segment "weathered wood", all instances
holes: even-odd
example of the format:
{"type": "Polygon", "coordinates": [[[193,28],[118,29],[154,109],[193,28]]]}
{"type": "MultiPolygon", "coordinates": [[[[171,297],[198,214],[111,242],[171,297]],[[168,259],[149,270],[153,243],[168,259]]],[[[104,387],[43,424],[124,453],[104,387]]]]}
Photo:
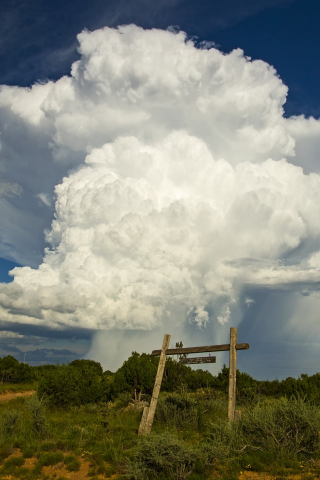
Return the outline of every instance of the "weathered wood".
{"type": "MultiPolygon", "coordinates": [[[[167,350],[166,355],[192,354],[193,353],[203,353],[221,351],[230,351],[230,344],[223,344],[221,345],[202,346],[198,347],[188,347],[169,349],[167,350]]],[[[235,346],[236,350],[245,350],[249,349],[249,343],[240,343],[235,346]]],[[[161,350],[153,350],[152,353],[153,356],[158,356],[161,354],[161,350]]]]}
{"type": "Polygon", "coordinates": [[[168,348],[171,336],[167,334],[164,337],[162,348],[160,356],[158,368],[156,377],[152,396],[147,417],[145,424],[144,430],[139,435],[148,435],[150,434],[156,409],[158,399],[162,381],[166,360],[166,351],[168,348]]]}
{"type": "Polygon", "coordinates": [[[201,357],[185,358],[181,358],[179,362],[179,363],[184,364],[203,364],[216,363],[216,357],[214,356],[210,357],[201,357]]]}
{"type": "Polygon", "coordinates": [[[141,421],[139,428],[138,434],[141,435],[144,433],[146,425],[147,417],[148,417],[149,407],[144,407],[142,416],[141,421]]]}
{"type": "Polygon", "coordinates": [[[237,340],[237,328],[230,328],[230,343],[229,366],[229,384],[228,407],[228,420],[234,420],[235,405],[236,395],[236,374],[237,352],[236,348],[237,340]]]}
{"type": "Polygon", "coordinates": [[[241,410],[234,410],[234,421],[240,421],[241,419],[241,410]]]}

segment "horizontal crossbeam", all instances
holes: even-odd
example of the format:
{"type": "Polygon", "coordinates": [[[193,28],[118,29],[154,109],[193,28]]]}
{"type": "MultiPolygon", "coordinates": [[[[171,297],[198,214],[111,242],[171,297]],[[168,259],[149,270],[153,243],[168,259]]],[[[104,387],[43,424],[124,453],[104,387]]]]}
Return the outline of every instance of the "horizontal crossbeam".
{"type": "MultiPolygon", "coordinates": [[[[224,344],[222,345],[201,346],[199,347],[188,347],[168,349],[166,351],[166,355],[179,355],[183,354],[202,353],[210,352],[225,351],[230,351],[230,344],[224,344]]],[[[249,343],[236,343],[236,350],[245,350],[249,349],[249,343]]],[[[160,356],[162,350],[153,350],[152,353],[153,356],[160,356]]]]}
{"type": "Polygon", "coordinates": [[[201,357],[185,358],[181,358],[179,362],[179,363],[184,364],[203,364],[216,363],[216,357],[214,356],[210,357],[201,357]]]}

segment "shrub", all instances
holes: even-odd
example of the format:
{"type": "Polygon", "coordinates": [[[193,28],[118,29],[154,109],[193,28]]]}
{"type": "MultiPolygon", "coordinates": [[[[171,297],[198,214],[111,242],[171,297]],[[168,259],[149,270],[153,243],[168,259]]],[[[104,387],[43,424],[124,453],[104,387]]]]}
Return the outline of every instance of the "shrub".
{"type": "Polygon", "coordinates": [[[35,454],[37,450],[37,447],[35,445],[27,446],[23,449],[23,456],[25,459],[32,458],[35,454]]]}
{"type": "Polygon", "coordinates": [[[102,367],[100,363],[92,360],[84,359],[78,359],[73,361],[68,365],[70,366],[79,370],[80,370],[83,375],[96,376],[102,376],[103,372],[103,371],[102,367]]]}
{"type": "Polygon", "coordinates": [[[5,461],[5,465],[9,467],[10,466],[22,466],[24,462],[24,461],[23,457],[19,456],[15,456],[5,461]]]}
{"type": "Polygon", "coordinates": [[[0,358],[0,379],[3,384],[3,382],[7,383],[9,382],[14,383],[25,382],[33,380],[35,377],[35,373],[33,369],[27,364],[21,363],[9,354],[8,356],[0,358]]]}
{"type": "Polygon", "coordinates": [[[187,395],[180,395],[177,394],[168,396],[165,400],[159,398],[155,416],[156,421],[179,428],[194,428],[198,426],[200,418],[199,409],[188,397],[187,395]]]}
{"type": "Polygon", "coordinates": [[[307,403],[301,398],[293,398],[289,400],[284,398],[271,403],[267,402],[260,406],[258,405],[248,411],[244,417],[241,427],[244,435],[257,446],[276,453],[284,453],[289,456],[295,456],[301,453],[312,453],[316,451],[319,446],[320,416],[320,412],[318,408],[307,403]]]}
{"type": "Polygon", "coordinates": [[[125,469],[125,477],[136,480],[154,479],[156,475],[162,475],[179,480],[184,480],[193,470],[197,462],[201,461],[202,455],[201,450],[193,446],[186,446],[181,439],[168,433],[164,433],[156,435],[152,435],[148,437],[141,437],[133,459],[126,462],[125,469]]]}
{"type": "Polygon", "coordinates": [[[57,407],[78,406],[99,401],[102,396],[102,386],[100,377],[95,374],[93,369],[92,371],[88,370],[85,376],[81,369],[76,366],[59,365],[54,369],[47,370],[39,380],[37,392],[39,396],[46,395],[50,404],[57,407]]]}
{"type": "Polygon", "coordinates": [[[226,420],[222,420],[209,424],[209,431],[202,446],[205,454],[207,463],[212,463],[214,459],[222,460],[226,459],[244,447],[246,444],[241,431],[240,422],[235,423],[235,422],[230,423],[226,420]]]}
{"type": "MultiPolygon", "coordinates": [[[[143,391],[144,394],[151,395],[153,390],[156,375],[159,361],[159,357],[144,353],[140,355],[136,352],[132,352],[132,354],[117,371],[113,376],[108,375],[109,389],[109,399],[113,399],[123,392],[127,392],[131,395],[136,391],[143,391]]],[[[177,362],[171,358],[167,358],[162,384],[162,391],[173,392],[180,386],[185,386],[190,390],[195,390],[204,387],[215,386],[217,380],[208,371],[198,370],[192,370],[192,368],[177,362]]]]}
{"type": "Polygon", "coordinates": [[[40,445],[39,449],[43,452],[55,452],[53,451],[57,450],[56,442],[50,441],[46,441],[40,445]]]}
{"type": "Polygon", "coordinates": [[[40,398],[36,395],[32,395],[26,402],[27,409],[31,417],[32,421],[33,428],[37,433],[41,434],[46,431],[46,417],[45,413],[46,401],[45,397],[40,398]]]}
{"type": "Polygon", "coordinates": [[[3,459],[4,460],[8,457],[13,453],[14,453],[14,449],[10,446],[10,447],[1,448],[0,451],[0,462],[2,463],[3,459]]]}
{"type": "Polygon", "coordinates": [[[229,457],[236,454],[241,454],[247,449],[259,449],[272,454],[276,459],[282,456],[293,458],[300,454],[307,454],[314,453],[319,447],[320,417],[320,412],[317,407],[310,405],[300,398],[293,398],[289,400],[284,398],[273,402],[267,401],[256,405],[245,412],[241,421],[229,423],[225,420],[209,426],[209,433],[203,445],[209,459],[229,457]]]}
{"type": "Polygon", "coordinates": [[[76,456],[72,455],[65,456],[64,461],[64,462],[67,468],[67,470],[71,472],[71,471],[75,472],[79,471],[80,467],[80,462],[76,456]]]}
{"type": "Polygon", "coordinates": [[[110,385],[110,394],[111,398],[115,398],[121,393],[125,392],[131,395],[136,391],[142,391],[146,394],[151,394],[153,390],[154,382],[157,371],[159,359],[147,354],[139,354],[134,351],[131,355],[116,372],[110,385]]]}
{"type": "Polygon", "coordinates": [[[20,419],[20,415],[18,411],[16,410],[8,410],[3,413],[2,420],[2,433],[3,437],[7,437],[11,436],[15,433],[16,433],[18,427],[18,423],[20,419]]]}
{"type": "Polygon", "coordinates": [[[52,466],[64,461],[64,456],[62,452],[57,452],[51,453],[53,452],[49,452],[41,455],[39,459],[39,464],[41,467],[44,466],[52,466]]]}
{"type": "Polygon", "coordinates": [[[69,445],[75,446],[77,445],[81,445],[88,436],[90,432],[89,428],[83,427],[81,425],[75,424],[71,424],[67,429],[65,433],[65,437],[64,438],[68,441],[69,445]]]}
{"type": "Polygon", "coordinates": [[[10,478],[14,477],[15,478],[20,478],[25,476],[26,470],[23,466],[24,462],[24,458],[20,456],[14,456],[12,457],[7,459],[2,466],[1,471],[1,477],[10,478]]]}
{"type": "Polygon", "coordinates": [[[170,395],[166,397],[165,402],[169,404],[175,405],[179,410],[188,410],[192,408],[195,404],[187,394],[181,394],[183,395],[175,394],[174,395],[170,395]]]}

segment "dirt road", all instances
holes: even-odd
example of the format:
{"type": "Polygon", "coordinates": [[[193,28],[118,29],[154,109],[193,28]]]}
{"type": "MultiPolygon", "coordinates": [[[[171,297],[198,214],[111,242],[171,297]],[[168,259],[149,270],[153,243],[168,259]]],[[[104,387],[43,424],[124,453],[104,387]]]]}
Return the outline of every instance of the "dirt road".
{"type": "Polygon", "coordinates": [[[34,394],[36,392],[33,390],[29,391],[19,392],[12,393],[14,392],[8,392],[1,394],[0,395],[0,402],[5,402],[9,401],[18,397],[28,397],[34,394]]]}

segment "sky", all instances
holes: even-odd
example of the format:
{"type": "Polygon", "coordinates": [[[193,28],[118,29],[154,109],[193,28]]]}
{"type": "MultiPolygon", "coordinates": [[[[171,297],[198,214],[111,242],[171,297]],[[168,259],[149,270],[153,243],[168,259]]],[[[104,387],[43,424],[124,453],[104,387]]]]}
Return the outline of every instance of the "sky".
{"type": "MultiPolygon", "coordinates": [[[[32,0],[1,3],[0,52],[0,295],[0,355],[11,354],[32,364],[64,362],[83,357],[100,361],[105,369],[116,370],[133,350],[148,352],[160,346],[164,332],[172,335],[171,344],[182,340],[185,346],[228,343],[229,327],[238,327],[238,342],[250,342],[250,350],[238,353],[238,367],[258,379],[283,378],[318,372],[320,252],[320,161],[319,26],[320,8],[319,0],[201,1],[188,0],[76,2],[68,1],[51,3],[32,0]]],[[[216,374],[228,357],[219,353],[217,364],[209,367],[216,374]]]]}

